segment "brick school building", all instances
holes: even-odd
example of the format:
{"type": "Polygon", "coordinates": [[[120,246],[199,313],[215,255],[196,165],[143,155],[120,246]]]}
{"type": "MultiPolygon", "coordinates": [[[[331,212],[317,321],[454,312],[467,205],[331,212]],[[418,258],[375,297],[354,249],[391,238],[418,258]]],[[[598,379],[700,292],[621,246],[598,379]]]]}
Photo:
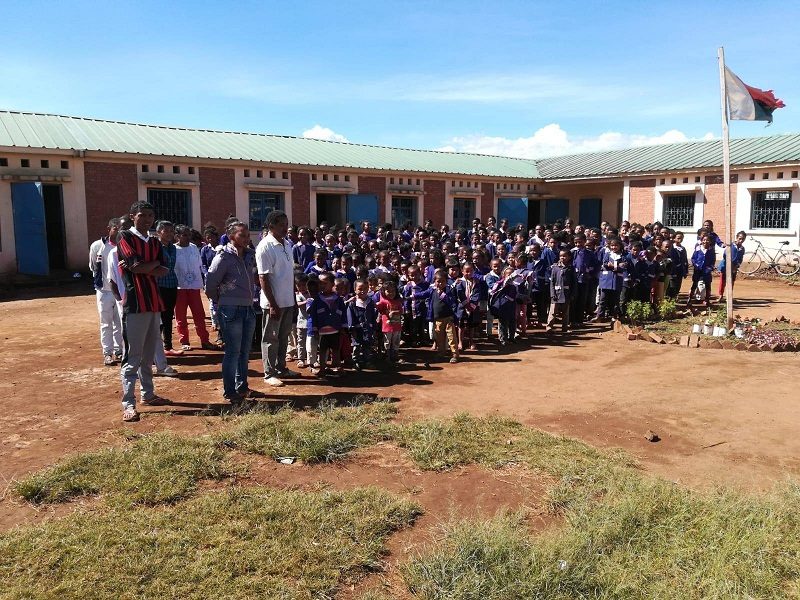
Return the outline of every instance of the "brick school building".
{"type": "MultiPolygon", "coordinates": [[[[272,135],[179,128],[0,110],[0,274],[28,273],[42,276],[55,269],[86,270],[88,244],[104,235],[109,218],[120,216],[137,200],[148,200],[156,207],[157,217],[201,229],[209,221],[220,227],[231,213],[248,222],[257,236],[267,213],[276,207],[286,211],[293,225],[342,224],[348,221],[419,225],[430,219],[435,226],[468,227],[475,216],[485,221],[491,215],[530,227],[568,217],[588,226],[624,220],[644,224],[656,221],[691,235],[709,218],[724,232],[722,153],[720,140],[672,144],[533,160],[481,155],[383,147],[272,135]]],[[[800,134],[731,140],[731,190],[735,231],[744,230],[770,247],[787,239],[795,249],[800,243],[800,134]]]]}

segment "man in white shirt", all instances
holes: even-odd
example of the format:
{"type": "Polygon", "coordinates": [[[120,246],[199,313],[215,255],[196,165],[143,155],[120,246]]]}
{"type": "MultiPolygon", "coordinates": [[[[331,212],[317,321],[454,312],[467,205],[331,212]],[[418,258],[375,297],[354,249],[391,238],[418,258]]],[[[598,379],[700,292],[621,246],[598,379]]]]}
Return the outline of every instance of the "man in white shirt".
{"type": "Polygon", "coordinates": [[[282,379],[299,377],[299,374],[287,369],[285,360],[289,336],[292,329],[296,302],[294,286],[294,265],[291,242],[286,239],[288,228],[288,216],[282,211],[272,211],[267,217],[267,225],[269,232],[259,243],[256,249],[256,261],[261,290],[260,303],[264,311],[261,348],[264,367],[264,379],[267,384],[276,387],[284,385],[282,379]]]}
{"type": "Polygon", "coordinates": [[[100,322],[100,338],[104,359],[104,365],[109,366],[114,365],[116,361],[121,359],[123,344],[122,327],[120,317],[116,309],[115,300],[112,294],[109,280],[106,276],[109,256],[111,251],[115,248],[119,225],[118,219],[111,219],[108,223],[107,235],[92,243],[89,250],[89,267],[93,275],[94,286],[96,291],[96,301],[100,322]]]}

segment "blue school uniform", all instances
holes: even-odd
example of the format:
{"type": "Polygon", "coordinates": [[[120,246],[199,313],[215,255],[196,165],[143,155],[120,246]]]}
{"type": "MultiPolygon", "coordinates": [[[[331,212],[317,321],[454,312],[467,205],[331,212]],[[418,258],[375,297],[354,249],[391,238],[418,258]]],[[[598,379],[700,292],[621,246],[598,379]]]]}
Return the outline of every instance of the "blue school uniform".
{"type": "Polygon", "coordinates": [[[374,302],[368,296],[363,306],[359,306],[355,297],[346,303],[346,323],[349,330],[353,352],[353,358],[357,365],[361,366],[371,358],[371,350],[376,338],[376,332],[377,310],[374,302]]]}
{"type": "Polygon", "coordinates": [[[314,262],[314,252],[316,251],[316,247],[312,244],[303,244],[298,242],[292,249],[292,254],[294,262],[299,265],[305,270],[308,265],[314,262]]]}
{"type": "Polygon", "coordinates": [[[441,311],[444,306],[444,311],[439,314],[437,318],[444,318],[448,316],[455,316],[458,303],[453,289],[449,287],[443,292],[439,292],[435,287],[431,286],[424,290],[420,290],[418,285],[413,295],[414,299],[426,301],[427,313],[426,317],[429,322],[435,322],[435,303],[441,311]],[[435,302],[434,295],[438,297],[438,302],[435,302]]]}
{"type": "Polygon", "coordinates": [[[481,317],[479,307],[481,301],[488,298],[488,294],[485,290],[486,285],[482,278],[473,277],[473,286],[470,294],[467,296],[467,283],[464,279],[460,279],[456,282],[455,289],[458,306],[456,310],[456,318],[461,322],[471,325],[476,325],[480,323],[481,317]]]}
{"type": "Polygon", "coordinates": [[[513,323],[516,317],[516,304],[517,288],[514,284],[512,278],[507,278],[498,280],[491,289],[489,295],[489,309],[492,315],[502,322],[513,323]]]}
{"type": "MultiPolygon", "coordinates": [[[[740,249],[734,242],[730,246],[731,249],[732,263],[734,267],[732,273],[736,273],[739,267],[743,261],[743,257],[745,252],[744,245],[740,249]]],[[[720,272],[724,273],[726,269],[726,263],[727,253],[723,252],[722,259],[719,264],[718,269],[720,272]]]]}
{"type": "Polygon", "coordinates": [[[319,333],[322,328],[332,328],[338,331],[342,329],[345,323],[345,307],[344,302],[341,297],[338,297],[330,303],[322,298],[321,294],[312,300],[307,313],[307,330],[309,338],[319,333]]]}
{"type": "Polygon", "coordinates": [[[710,275],[712,273],[716,260],[715,251],[713,247],[712,247],[707,250],[700,248],[694,251],[691,261],[696,272],[699,271],[705,275],[706,274],[710,275]]]}
{"type": "Polygon", "coordinates": [[[575,291],[576,281],[576,276],[574,268],[570,265],[563,266],[557,263],[551,266],[550,289],[551,301],[556,304],[564,304],[569,303],[573,296],[575,291]]]}
{"type": "Polygon", "coordinates": [[[314,275],[318,276],[323,273],[328,271],[327,265],[323,267],[318,266],[314,261],[304,269],[304,273],[308,275],[314,274],[314,275]]]}

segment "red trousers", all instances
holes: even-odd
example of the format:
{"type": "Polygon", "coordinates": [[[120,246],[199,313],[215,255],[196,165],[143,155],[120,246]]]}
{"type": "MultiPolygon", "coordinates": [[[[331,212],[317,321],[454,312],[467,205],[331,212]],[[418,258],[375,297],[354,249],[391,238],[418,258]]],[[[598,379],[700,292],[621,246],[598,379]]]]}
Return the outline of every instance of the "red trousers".
{"type": "Polygon", "coordinates": [[[175,314],[180,344],[189,344],[189,335],[187,317],[187,308],[191,310],[192,316],[197,334],[202,344],[209,344],[209,333],[206,327],[205,320],[205,311],[200,289],[178,289],[175,307],[175,314]]]}

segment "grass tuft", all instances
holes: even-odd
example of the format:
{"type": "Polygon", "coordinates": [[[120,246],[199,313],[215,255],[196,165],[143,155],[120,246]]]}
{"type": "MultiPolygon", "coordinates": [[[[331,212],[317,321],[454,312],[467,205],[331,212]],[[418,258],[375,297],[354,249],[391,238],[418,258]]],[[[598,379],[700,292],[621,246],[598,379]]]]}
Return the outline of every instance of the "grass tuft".
{"type": "Polygon", "coordinates": [[[154,504],[174,501],[188,496],[195,488],[198,480],[210,478],[218,479],[228,474],[223,451],[215,446],[210,439],[189,439],[168,433],[158,433],[139,437],[122,447],[74,455],[15,484],[16,491],[29,501],[36,503],[50,503],[63,502],[78,496],[97,494],[107,494],[122,502],[140,504],[154,504]]]}
{"type": "Polygon", "coordinates": [[[342,492],[279,491],[260,488],[236,488],[224,493],[207,494],[173,506],[131,509],[118,506],[98,514],[84,513],[0,535],[0,586],[4,598],[328,598],[338,584],[357,579],[362,572],[379,568],[384,541],[389,534],[412,523],[421,512],[415,504],[372,487],[342,492]]]}
{"type": "Polygon", "coordinates": [[[386,437],[388,423],[396,413],[396,407],[388,402],[378,402],[345,408],[335,408],[327,405],[312,411],[297,412],[287,408],[274,413],[262,412],[251,413],[235,420],[233,428],[222,436],[225,444],[247,452],[274,457],[291,456],[307,462],[332,462],[340,459],[355,449],[370,445],[386,437]]]}
{"type": "Polygon", "coordinates": [[[502,515],[488,521],[459,522],[448,526],[440,540],[410,562],[403,570],[404,579],[415,596],[428,599],[484,599],[661,598],[665,599],[800,598],[800,522],[795,508],[800,498],[798,487],[787,487],[765,498],[747,497],[729,492],[695,493],[661,480],[649,480],[632,472],[611,484],[603,496],[572,504],[566,515],[566,527],[537,536],[530,536],[520,515],[502,515]]]}

